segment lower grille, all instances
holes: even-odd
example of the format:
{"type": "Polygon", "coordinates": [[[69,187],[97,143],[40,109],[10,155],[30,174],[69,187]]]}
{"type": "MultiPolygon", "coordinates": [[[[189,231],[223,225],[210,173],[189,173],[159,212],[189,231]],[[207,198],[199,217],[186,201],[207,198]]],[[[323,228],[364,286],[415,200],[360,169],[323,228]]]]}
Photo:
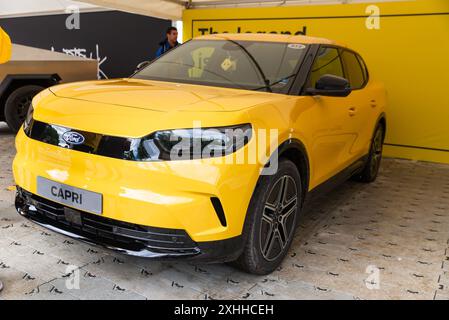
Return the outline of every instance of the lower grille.
{"type": "Polygon", "coordinates": [[[146,251],[150,251],[157,254],[178,255],[195,255],[200,253],[196,243],[192,240],[184,230],[157,228],[128,223],[72,209],[30,193],[22,189],[18,189],[18,193],[16,199],[16,207],[21,209],[30,219],[42,224],[49,225],[61,230],[74,234],[96,243],[133,252],[146,251]]]}

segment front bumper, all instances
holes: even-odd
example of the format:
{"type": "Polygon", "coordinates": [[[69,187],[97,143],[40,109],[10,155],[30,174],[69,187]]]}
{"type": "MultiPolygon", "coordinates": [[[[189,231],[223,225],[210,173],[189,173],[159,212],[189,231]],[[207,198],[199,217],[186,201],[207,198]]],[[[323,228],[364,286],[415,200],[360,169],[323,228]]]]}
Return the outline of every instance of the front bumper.
{"type": "Polygon", "coordinates": [[[33,222],[48,229],[85,242],[103,246],[107,248],[127,255],[157,259],[176,259],[199,260],[203,262],[222,262],[233,261],[241,254],[242,242],[241,236],[225,240],[195,243],[184,230],[156,228],[127,223],[80,211],[71,209],[26,191],[19,187],[16,196],[15,205],[19,214],[33,222]]]}
{"type": "Polygon", "coordinates": [[[172,230],[184,230],[195,243],[207,243],[236,238],[242,234],[247,209],[259,175],[259,165],[216,163],[217,159],[186,161],[149,162],[127,161],[58,147],[28,138],[21,129],[16,138],[17,153],[13,165],[14,178],[17,186],[35,195],[39,194],[37,183],[39,177],[102,195],[102,208],[101,217],[130,224],[172,230]]]}

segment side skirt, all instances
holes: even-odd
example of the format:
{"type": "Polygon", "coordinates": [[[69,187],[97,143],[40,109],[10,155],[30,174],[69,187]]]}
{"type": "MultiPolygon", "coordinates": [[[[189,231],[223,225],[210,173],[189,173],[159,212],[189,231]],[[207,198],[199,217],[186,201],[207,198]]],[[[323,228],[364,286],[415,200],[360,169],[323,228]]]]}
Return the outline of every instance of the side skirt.
{"type": "Polygon", "coordinates": [[[316,187],[307,193],[304,203],[303,208],[306,211],[310,209],[310,205],[317,199],[321,197],[331,191],[345,182],[358,173],[362,171],[368,159],[368,154],[355,162],[345,169],[335,175],[326,181],[316,187]]]}

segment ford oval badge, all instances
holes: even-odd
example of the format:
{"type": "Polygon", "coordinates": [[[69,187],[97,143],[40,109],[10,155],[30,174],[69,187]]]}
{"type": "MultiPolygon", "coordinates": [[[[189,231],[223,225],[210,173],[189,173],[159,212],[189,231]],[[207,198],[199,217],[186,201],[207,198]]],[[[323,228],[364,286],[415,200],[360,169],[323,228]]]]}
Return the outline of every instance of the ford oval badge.
{"type": "Polygon", "coordinates": [[[63,133],[62,137],[65,142],[71,145],[80,145],[84,143],[85,141],[85,137],[79,133],[71,131],[70,131],[63,133]]]}

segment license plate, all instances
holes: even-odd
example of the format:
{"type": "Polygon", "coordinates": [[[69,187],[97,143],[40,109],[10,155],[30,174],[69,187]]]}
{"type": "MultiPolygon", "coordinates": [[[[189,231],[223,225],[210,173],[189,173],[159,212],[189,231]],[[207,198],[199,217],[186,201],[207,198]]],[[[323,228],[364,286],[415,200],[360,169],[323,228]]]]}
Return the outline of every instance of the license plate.
{"type": "Polygon", "coordinates": [[[101,194],[81,189],[53,181],[42,177],[37,177],[37,193],[38,195],[58,203],[83,211],[96,214],[102,214],[102,196],[101,194]]]}

